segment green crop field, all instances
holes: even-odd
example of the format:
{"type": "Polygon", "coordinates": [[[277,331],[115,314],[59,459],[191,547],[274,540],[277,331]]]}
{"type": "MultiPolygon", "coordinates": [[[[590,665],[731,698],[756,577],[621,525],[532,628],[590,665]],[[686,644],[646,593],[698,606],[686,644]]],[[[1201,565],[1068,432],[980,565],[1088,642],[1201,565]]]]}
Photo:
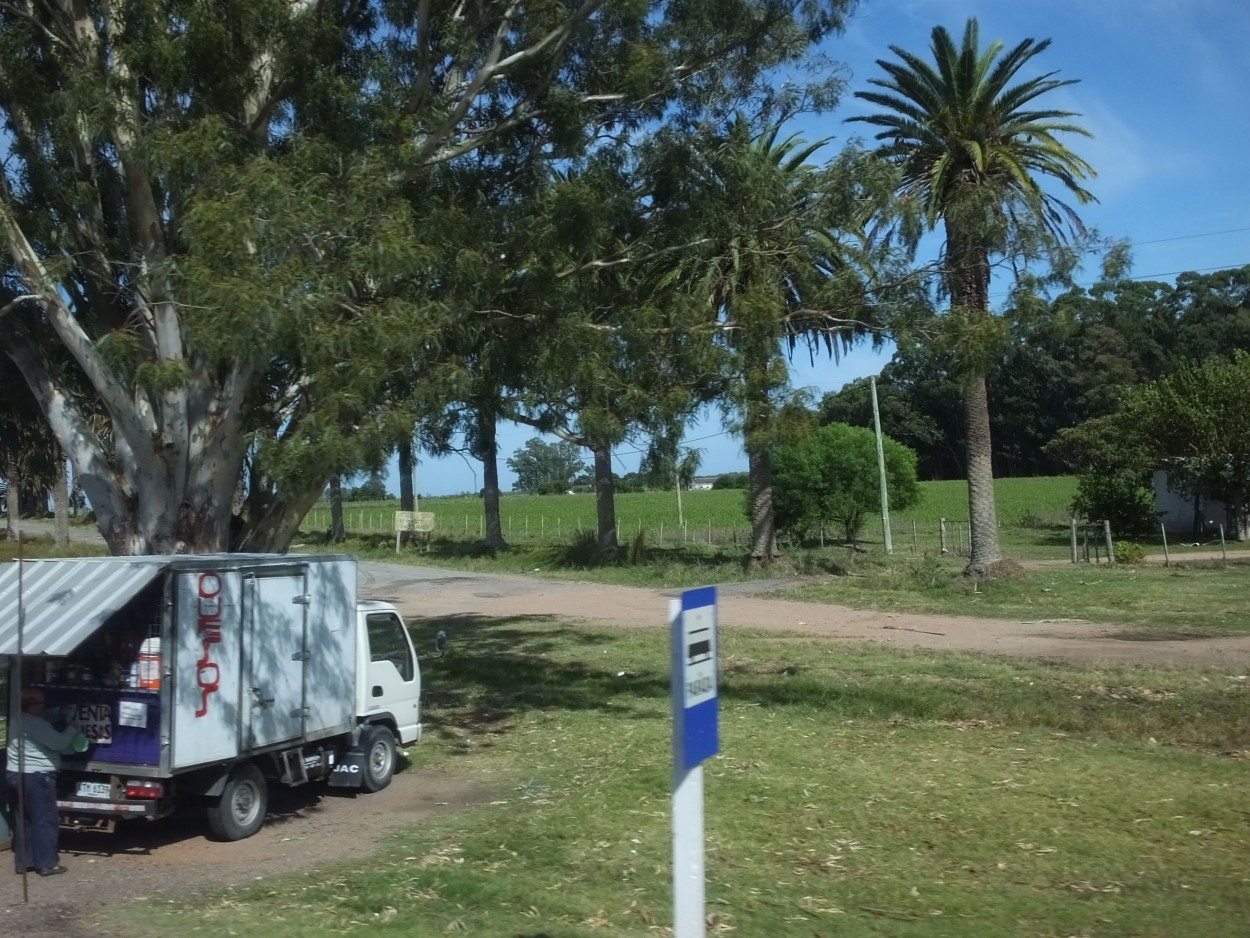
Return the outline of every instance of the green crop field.
{"type": "MultiPolygon", "coordinates": [[[[683,491],[680,516],[675,492],[623,493],[616,497],[617,528],[623,541],[643,532],[650,544],[702,543],[723,546],[745,544],[749,531],[745,508],[745,493],[740,490],[683,491]]],[[[536,496],[510,493],[501,496],[501,520],[506,540],[515,544],[568,542],[580,532],[593,531],[597,522],[594,494],[536,496]]],[[[943,518],[949,523],[946,544],[951,552],[959,552],[967,519],[967,487],[962,480],[921,483],[921,502],[909,511],[892,514],[893,537],[918,550],[941,545],[939,525],[943,518]]],[[[1073,477],[1003,478],[995,481],[1000,525],[1006,529],[1034,529],[1065,526],[1070,516],[1068,507],[1076,490],[1073,477]]],[[[418,508],[435,516],[435,536],[447,539],[477,539],[483,534],[484,515],[482,499],[472,496],[421,498],[418,508]]],[[[347,503],[344,519],[349,532],[361,534],[393,532],[396,501],[347,503]]],[[[324,531],[330,526],[329,508],[321,503],[310,512],[303,527],[307,531],[324,531]]],[[[880,522],[868,522],[863,535],[868,541],[881,538],[880,522]]]]}

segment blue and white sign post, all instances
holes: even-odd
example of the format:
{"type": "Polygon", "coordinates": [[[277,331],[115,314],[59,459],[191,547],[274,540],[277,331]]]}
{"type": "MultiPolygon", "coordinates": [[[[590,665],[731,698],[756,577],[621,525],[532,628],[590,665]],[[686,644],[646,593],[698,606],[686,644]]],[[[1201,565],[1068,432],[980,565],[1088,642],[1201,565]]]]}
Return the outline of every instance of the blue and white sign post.
{"type": "Polygon", "coordinates": [[[702,761],[718,753],[717,616],[715,587],[685,591],[679,599],[670,602],[672,675],[674,789],[672,806],[673,827],[674,938],[705,938],[704,814],[702,761]]]}

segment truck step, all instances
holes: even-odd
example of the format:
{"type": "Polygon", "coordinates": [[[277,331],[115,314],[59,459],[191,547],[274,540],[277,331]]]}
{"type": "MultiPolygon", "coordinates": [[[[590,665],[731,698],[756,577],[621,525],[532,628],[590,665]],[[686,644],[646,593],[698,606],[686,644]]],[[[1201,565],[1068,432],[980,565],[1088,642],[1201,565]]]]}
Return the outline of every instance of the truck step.
{"type": "Polygon", "coordinates": [[[283,784],[292,785],[306,784],[309,780],[303,754],[303,749],[298,747],[280,752],[281,775],[280,780],[283,784]]]}

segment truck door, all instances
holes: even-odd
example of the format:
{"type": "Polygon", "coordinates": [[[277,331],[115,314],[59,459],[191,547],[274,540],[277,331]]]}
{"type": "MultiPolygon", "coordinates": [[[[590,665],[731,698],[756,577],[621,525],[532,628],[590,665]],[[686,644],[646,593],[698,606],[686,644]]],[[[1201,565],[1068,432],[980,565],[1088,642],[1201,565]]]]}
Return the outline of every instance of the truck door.
{"type": "Polygon", "coordinates": [[[299,738],[304,730],[305,704],[306,622],[308,605],[306,573],[294,575],[254,575],[244,577],[245,604],[244,685],[242,697],[243,737],[250,749],[299,738]]]}
{"type": "Polygon", "coordinates": [[[393,612],[369,612],[366,619],[369,650],[367,711],[389,711],[395,718],[401,742],[411,742],[418,736],[420,729],[420,675],[411,642],[403,623],[393,612]]]}

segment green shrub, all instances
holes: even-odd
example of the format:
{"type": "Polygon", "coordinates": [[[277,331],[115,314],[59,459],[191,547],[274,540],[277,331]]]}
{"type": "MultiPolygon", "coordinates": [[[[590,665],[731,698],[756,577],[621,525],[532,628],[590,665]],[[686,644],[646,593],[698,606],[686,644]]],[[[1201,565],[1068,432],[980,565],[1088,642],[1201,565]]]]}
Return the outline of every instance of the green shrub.
{"type": "Polygon", "coordinates": [[[1121,540],[1114,543],[1114,551],[1117,562],[1132,565],[1142,564],[1145,560],[1146,552],[1142,545],[1134,542],[1121,540]]]}
{"type": "MultiPolygon", "coordinates": [[[[774,509],[778,526],[800,542],[811,537],[824,526],[841,525],[848,543],[855,544],[864,518],[881,507],[876,440],[872,431],[843,424],[828,424],[810,433],[799,443],[776,448],[772,455],[774,509]]],[[[912,507],[919,499],[915,452],[887,437],[884,441],[884,455],[891,508],[900,510],[912,507]]],[[[747,509],[749,518],[750,496],[748,492],[747,509]]]]}

